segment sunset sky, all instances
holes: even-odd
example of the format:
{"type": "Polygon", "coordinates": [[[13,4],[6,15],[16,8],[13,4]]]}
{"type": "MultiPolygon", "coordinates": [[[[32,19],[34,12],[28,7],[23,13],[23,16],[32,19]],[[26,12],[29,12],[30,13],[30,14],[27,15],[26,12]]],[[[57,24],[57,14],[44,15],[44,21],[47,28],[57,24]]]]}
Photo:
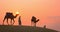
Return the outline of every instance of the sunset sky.
{"type": "MultiPolygon", "coordinates": [[[[17,11],[19,12],[19,16],[21,16],[22,24],[22,25],[26,25],[31,26],[31,17],[34,16],[38,19],[40,19],[40,20],[37,24],[38,27],[43,27],[45,24],[47,27],[48,28],[60,31],[60,24],[59,26],[60,22],[60,0],[0,0],[0,24],[4,23],[3,22],[4,17],[6,13],[7,12],[11,12],[15,15],[17,11]]],[[[15,22],[16,21],[14,25],[18,25],[18,18],[19,17],[15,18],[15,22]]],[[[5,23],[6,25],[6,22],[5,23]]]]}

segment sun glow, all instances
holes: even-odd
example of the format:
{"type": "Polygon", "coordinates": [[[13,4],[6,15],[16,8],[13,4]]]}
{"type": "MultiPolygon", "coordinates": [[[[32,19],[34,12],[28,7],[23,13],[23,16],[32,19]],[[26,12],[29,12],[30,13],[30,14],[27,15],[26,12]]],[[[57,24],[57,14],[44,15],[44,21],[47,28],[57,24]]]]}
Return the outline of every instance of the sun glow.
{"type": "Polygon", "coordinates": [[[19,12],[16,12],[16,14],[19,14],[19,12]]]}

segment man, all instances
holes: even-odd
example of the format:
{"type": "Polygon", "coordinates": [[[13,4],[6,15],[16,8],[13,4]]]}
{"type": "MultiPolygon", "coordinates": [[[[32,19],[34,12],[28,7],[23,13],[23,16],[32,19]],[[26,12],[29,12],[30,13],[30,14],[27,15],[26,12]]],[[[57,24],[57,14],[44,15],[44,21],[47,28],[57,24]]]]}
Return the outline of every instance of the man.
{"type": "Polygon", "coordinates": [[[21,25],[21,16],[19,16],[18,21],[19,25],[21,25]]]}

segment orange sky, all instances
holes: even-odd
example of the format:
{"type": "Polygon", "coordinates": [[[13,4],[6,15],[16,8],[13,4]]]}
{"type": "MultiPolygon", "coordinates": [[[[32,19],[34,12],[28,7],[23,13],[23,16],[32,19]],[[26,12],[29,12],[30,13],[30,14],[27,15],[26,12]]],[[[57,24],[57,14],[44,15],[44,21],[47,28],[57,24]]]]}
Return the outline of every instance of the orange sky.
{"type": "MultiPolygon", "coordinates": [[[[22,21],[22,25],[31,25],[31,17],[34,16],[40,19],[40,20],[37,24],[37,26],[42,27],[45,25],[47,25],[47,28],[55,29],[56,30],[60,30],[60,24],[59,26],[60,22],[60,0],[0,0],[0,24],[2,24],[3,18],[4,17],[6,12],[11,12],[15,14],[16,12],[17,11],[18,11],[21,17],[22,21]]],[[[16,25],[18,25],[18,17],[14,20],[16,21],[15,24],[16,25]]],[[[5,22],[5,24],[6,24],[6,23],[5,22]]]]}

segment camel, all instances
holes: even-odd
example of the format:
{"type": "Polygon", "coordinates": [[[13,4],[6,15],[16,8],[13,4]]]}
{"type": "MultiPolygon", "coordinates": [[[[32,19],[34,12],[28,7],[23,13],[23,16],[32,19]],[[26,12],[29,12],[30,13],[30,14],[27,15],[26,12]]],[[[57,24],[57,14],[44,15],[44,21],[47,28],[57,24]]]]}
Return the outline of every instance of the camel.
{"type": "Polygon", "coordinates": [[[14,18],[15,18],[19,15],[17,13],[14,17],[13,13],[7,12],[5,16],[3,22],[3,26],[5,21],[7,18],[7,24],[9,24],[8,21],[8,19],[11,19],[11,24],[13,24],[15,23],[14,18]],[[13,23],[12,22],[13,19],[13,23]]]}
{"type": "Polygon", "coordinates": [[[35,25],[34,25],[36,28],[36,23],[40,20],[38,19],[35,21],[34,22],[35,25]]]}
{"type": "Polygon", "coordinates": [[[36,17],[32,16],[31,22],[31,26],[33,23],[36,28],[36,24],[39,20],[38,18],[36,21],[36,17]]]}

